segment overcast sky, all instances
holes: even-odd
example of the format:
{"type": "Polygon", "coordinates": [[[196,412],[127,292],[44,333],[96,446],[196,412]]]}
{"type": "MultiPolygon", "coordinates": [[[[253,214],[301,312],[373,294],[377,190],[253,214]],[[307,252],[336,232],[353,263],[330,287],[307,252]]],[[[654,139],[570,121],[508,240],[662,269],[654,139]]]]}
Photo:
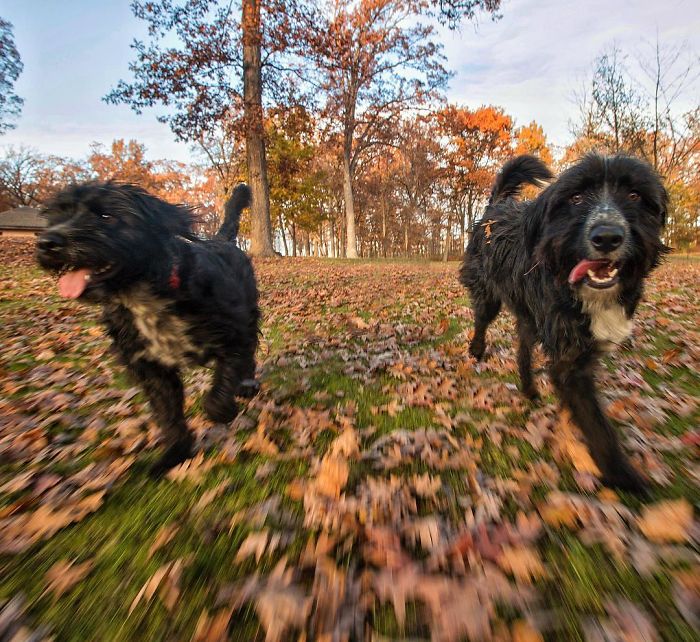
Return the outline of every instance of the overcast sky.
{"type": "MultiPolygon", "coordinates": [[[[445,32],[442,37],[449,68],[455,72],[447,98],[474,107],[484,104],[500,105],[522,125],[537,119],[553,144],[564,145],[569,140],[568,123],[574,112],[571,97],[598,54],[613,41],[629,53],[643,52],[659,33],[661,43],[674,44],[686,41],[696,54],[700,53],[700,2],[695,0],[503,0],[502,19],[494,22],[484,18],[476,25],[466,25],[459,34],[445,32]]],[[[132,16],[128,0],[1,0],[0,16],[13,24],[16,43],[25,66],[15,91],[26,100],[16,129],[0,138],[0,145],[26,145],[47,153],[78,158],[86,155],[92,141],[108,144],[115,138],[136,139],[146,145],[149,158],[191,159],[187,146],[176,142],[167,126],[157,122],[153,111],[136,116],[127,107],[107,105],[101,99],[120,78],[128,78],[128,66],[132,53],[129,46],[135,36],[144,36],[144,26],[132,16]]]]}

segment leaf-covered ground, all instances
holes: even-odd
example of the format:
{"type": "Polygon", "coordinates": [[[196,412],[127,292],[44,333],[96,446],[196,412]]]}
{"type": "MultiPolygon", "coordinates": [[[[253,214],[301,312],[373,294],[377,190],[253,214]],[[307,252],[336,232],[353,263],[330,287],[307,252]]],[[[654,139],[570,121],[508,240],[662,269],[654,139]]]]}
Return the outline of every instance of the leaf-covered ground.
{"type": "Polygon", "coordinates": [[[143,397],[110,355],[93,308],[58,299],[54,282],[34,268],[28,244],[4,241],[0,251],[0,639],[244,641],[351,640],[698,640],[700,585],[698,542],[700,378],[700,262],[670,260],[653,278],[638,316],[633,344],[606,360],[600,375],[600,389],[635,461],[655,481],[649,503],[599,487],[592,462],[556,401],[543,371],[538,377],[544,401],[535,407],[518,394],[512,319],[503,314],[490,330],[491,357],[479,366],[465,356],[472,324],[467,296],[456,280],[456,264],[282,260],[256,263],[265,321],[259,357],[263,389],[230,427],[207,422],[199,406],[210,375],[201,369],[187,373],[187,412],[203,453],[156,483],[146,473],[157,452],[157,434],[143,397]]]}

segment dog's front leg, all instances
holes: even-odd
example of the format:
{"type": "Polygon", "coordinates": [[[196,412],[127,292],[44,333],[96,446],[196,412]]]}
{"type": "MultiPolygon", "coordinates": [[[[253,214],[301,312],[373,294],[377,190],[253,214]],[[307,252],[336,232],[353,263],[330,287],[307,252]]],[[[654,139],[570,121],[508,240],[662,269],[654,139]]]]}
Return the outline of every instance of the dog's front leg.
{"type": "Polygon", "coordinates": [[[216,364],[212,385],[204,401],[204,409],[209,418],[216,422],[227,423],[233,420],[237,415],[239,411],[238,405],[235,399],[242,381],[240,359],[236,357],[230,357],[226,359],[220,359],[216,364]]]}
{"type": "Polygon", "coordinates": [[[144,389],[149,400],[153,414],[163,434],[166,449],[162,456],[151,468],[151,474],[157,478],[173,467],[188,459],[192,454],[193,438],[187,426],[184,414],[184,394],[182,382],[177,369],[164,366],[156,362],[140,359],[129,364],[129,371],[144,389]]]}
{"type": "Polygon", "coordinates": [[[550,368],[553,382],[563,402],[570,411],[573,419],[582,431],[592,456],[603,476],[603,484],[640,494],[645,494],[646,483],[642,476],[636,471],[622,450],[616,432],[606,417],[597,399],[592,363],[568,362],[554,362],[550,368]]]}
{"type": "Polygon", "coordinates": [[[533,378],[532,367],[532,351],[535,341],[536,333],[531,322],[521,317],[517,317],[517,328],[519,337],[518,360],[518,366],[521,383],[521,390],[525,396],[534,401],[539,400],[539,394],[533,378]]]}

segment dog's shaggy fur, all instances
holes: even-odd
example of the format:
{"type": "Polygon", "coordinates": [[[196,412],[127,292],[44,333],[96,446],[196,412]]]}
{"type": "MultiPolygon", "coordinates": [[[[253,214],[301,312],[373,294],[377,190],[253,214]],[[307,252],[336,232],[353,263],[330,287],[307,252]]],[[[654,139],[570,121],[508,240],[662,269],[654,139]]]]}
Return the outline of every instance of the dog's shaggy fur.
{"type": "Polygon", "coordinates": [[[121,360],[145,391],[164,438],[165,452],[151,471],[157,476],[191,456],[193,438],[186,425],[180,367],[187,365],[214,365],[213,384],[205,399],[204,408],[211,420],[228,423],[238,413],[235,395],[250,396],[256,394],[255,365],[259,319],[257,286],[251,262],[235,243],[241,210],[250,204],[250,191],[246,185],[237,186],[227,204],[225,220],[215,239],[203,242],[193,234],[191,210],[165,202],[132,185],[109,182],[70,186],[56,195],[43,210],[50,224],[37,240],[37,257],[41,267],[60,274],[58,285],[62,296],[103,305],[102,320],[121,360]]]}
{"type": "Polygon", "coordinates": [[[532,398],[538,397],[531,370],[531,350],[540,341],[550,362],[549,371],[557,392],[584,435],[592,455],[603,476],[604,484],[642,493],[645,483],[623,453],[615,432],[605,416],[596,397],[594,373],[599,354],[624,340],[631,331],[633,315],[642,294],[644,280],[667,250],[660,240],[660,232],[665,222],[667,195],[658,176],[646,163],[629,157],[590,154],[563,173],[532,201],[516,201],[522,184],[539,184],[553,178],[549,170],[539,159],[525,155],[507,162],[495,183],[483,218],[475,224],[459,277],[470,293],[475,317],[475,329],[469,352],[479,361],[485,355],[485,332],[504,304],[515,315],[519,340],[518,364],[523,393],[532,398]]]}

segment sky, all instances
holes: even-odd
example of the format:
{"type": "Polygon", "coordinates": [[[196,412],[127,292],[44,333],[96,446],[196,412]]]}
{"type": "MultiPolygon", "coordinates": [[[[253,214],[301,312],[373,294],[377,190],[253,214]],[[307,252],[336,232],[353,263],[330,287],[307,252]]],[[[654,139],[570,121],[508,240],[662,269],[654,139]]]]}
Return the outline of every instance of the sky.
{"type": "MultiPolygon", "coordinates": [[[[643,53],[658,34],[661,44],[687,43],[696,56],[700,53],[700,3],[696,0],[539,0],[503,0],[500,21],[482,17],[477,24],[465,24],[459,33],[440,32],[448,67],[454,72],[446,98],[473,107],[490,104],[502,106],[521,126],[535,120],[541,124],[551,143],[562,146],[570,141],[569,122],[576,110],[572,98],[596,57],[613,42],[630,54],[643,53]]],[[[129,0],[1,0],[0,16],[14,25],[15,41],[25,68],[14,89],[26,101],[16,128],[0,138],[0,147],[25,145],[43,153],[75,158],[86,157],[92,142],[108,144],[115,138],[136,139],[146,146],[149,159],[193,160],[189,146],[176,141],[167,126],[158,122],[154,110],[135,115],[127,106],[106,105],[101,99],[120,79],[129,79],[128,65],[132,57],[131,40],[145,35],[144,25],[131,15],[129,0]]]]}

